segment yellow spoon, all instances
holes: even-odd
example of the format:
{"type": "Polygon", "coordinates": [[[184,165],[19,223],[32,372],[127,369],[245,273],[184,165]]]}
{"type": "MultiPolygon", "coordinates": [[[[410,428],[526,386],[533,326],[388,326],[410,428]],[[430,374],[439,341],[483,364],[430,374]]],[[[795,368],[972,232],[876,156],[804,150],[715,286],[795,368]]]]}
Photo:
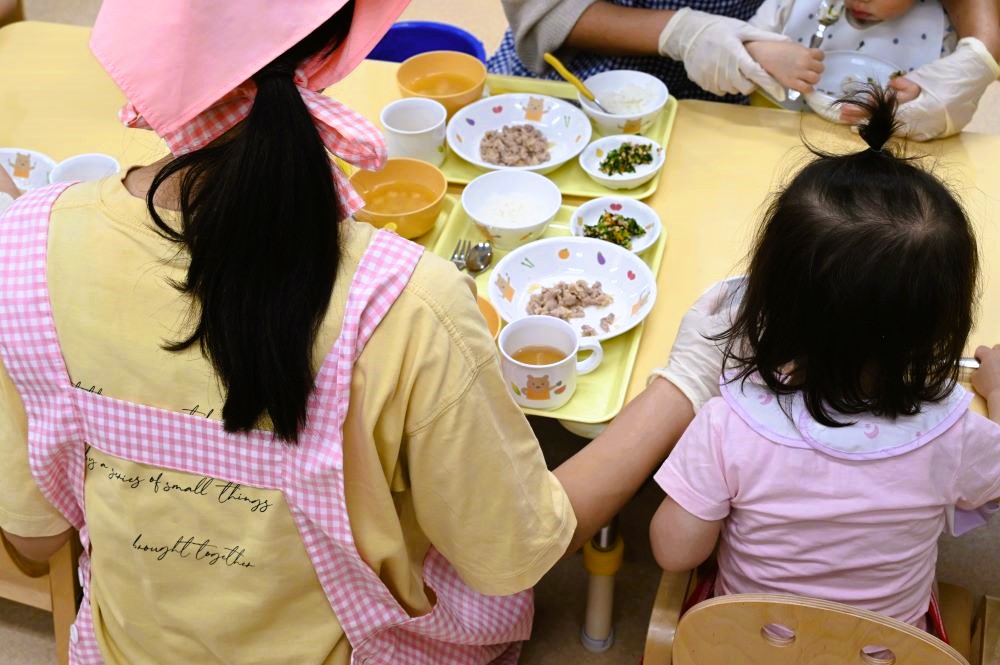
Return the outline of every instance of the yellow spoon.
{"type": "Polygon", "coordinates": [[[595,95],[588,89],[582,81],[573,74],[551,53],[546,52],[543,57],[545,61],[551,66],[568,82],[577,88],[584,97],[591,101],[597,106],[599,110],[607,114],[612,115],[597,99],[595,95]]]}

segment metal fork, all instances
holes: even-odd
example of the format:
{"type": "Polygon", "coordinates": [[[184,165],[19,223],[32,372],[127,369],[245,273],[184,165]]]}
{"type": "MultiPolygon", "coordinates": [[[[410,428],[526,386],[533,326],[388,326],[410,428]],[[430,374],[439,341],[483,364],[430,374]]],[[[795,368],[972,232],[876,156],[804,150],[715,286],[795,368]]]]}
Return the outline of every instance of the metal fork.
{"type": "Polygon", "coordinates": [[[471,241],[464,239],[460,239],[456,245],[454,250],[449,260],[461,271],[465,269],[466,262],[466,257],[472,245],[471,241]]]}
{"type": "MultiPolygon", "coordinates": [[[[826,29],[838,21],[842,14],[844,5],[840,2],[835,2],[832,4],[826,0],[822,0],[818,12],[818,23],[816,31],[811,37],[809,45],[809,49],[819,48],[823,40],[826,29]]],[[[800,92],[793,90],[789,90],[787,96],[788,99],[793,101],[799,98],[800,92]]]]}

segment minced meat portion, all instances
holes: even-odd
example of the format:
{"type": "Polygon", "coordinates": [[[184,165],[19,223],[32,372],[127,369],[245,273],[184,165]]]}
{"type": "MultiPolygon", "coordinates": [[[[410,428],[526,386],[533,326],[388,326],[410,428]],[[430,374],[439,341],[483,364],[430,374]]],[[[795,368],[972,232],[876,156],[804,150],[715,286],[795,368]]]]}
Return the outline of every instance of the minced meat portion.
{"type": "Polygon", "coordinates": [[[505,126],[499,130],[490,130],[485,133],[480,143],[480,156],[483,161],[502,166],[530,166],[544,163],[550,159],[548,141],[543,133],[531,124],[505,126]]]}
{"type": "Polygon", "coordinates": [[[553,316],[565,320],[585,317],[584,308],[590,306],[603,307],[609,305],[613,302],[613,298],[604,292],[600,281],[589,284],[584,280],[579,280],[574,283],[559,282],[555,286],[543,288],[531,296],[527,308],[528,314],[553,316]]]}

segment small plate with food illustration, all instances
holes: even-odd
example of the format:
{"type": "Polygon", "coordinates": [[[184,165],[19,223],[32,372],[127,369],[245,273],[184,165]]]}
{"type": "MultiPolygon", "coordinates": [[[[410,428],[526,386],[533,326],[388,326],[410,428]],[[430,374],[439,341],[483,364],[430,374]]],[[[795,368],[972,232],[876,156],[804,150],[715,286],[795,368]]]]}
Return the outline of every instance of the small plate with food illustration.
{"type": "Polygon", "coordinates": [[[612,189],[633,189],[651,180],[663,166],[665,158],[664,149],[656,142],[640,135],[617,135],[598,139],[586,147],[580,155],[579,162],[582,169],[597,183],[612,189]]]}
{"type": "Polygon", "coordinates": [[[549,173],[580,154],[591,138],[592,124],[579,108],[567,101],[542,95],[511,93],[484,98],[461,109],[449,121],[446,133],[448,145],[453,152],[473,165],[486,170],[513,169],[549,173]]]}
{"type": "Polygon", "coordinates": [[[522,246],[510,252],[499,261],[491,274],[488,286],[488,296],[502,318],[508,322],[532,315],[554,316],[568,322],[581,337],[596,337],[600,342],[629,331],[644,320],[651,310],[656,298],[655,278],[647,264],[634,253],[620,246],[590,238],[567,236],[541,239],[522,246]]]}
{"type": "Polygon", "coordinates": [[[615,244],[638,254],[644,251],[655,244],[661,234],[662,226],[659,216],[651,207],[637,200],[625,197],[608,196],[591,200],[580,206],[573,215],[570,224],[570,232],[575,236],[594,238],[615,244]]]}

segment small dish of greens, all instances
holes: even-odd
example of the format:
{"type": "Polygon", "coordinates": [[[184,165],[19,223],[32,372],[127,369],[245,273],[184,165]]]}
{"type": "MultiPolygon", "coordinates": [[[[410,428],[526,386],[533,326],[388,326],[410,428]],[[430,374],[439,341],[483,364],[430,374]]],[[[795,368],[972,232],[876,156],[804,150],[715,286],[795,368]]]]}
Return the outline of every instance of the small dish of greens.
{"type": "Polygon", "coordinates": [[[607,152],[598,166],[599,170],[606,175],[628,174],[635,173],[638,166],[653,163],[653,146],[646,143],[639,143],[625,142],[618,147],[607,152]]]}
{"type": "Polygon", "coordinates": [[[612,243],[636,253],[642,252],[656,244],[662,231],[662,224],[658,215],[650,206],[631,198],[625,197],[608,196],[589,201],[578,207],[571,218],[570,230],[573,235],[612,243]]]}
{"type": "Polygon", "coordinates": [[[618,135],[598,139],[591,143],[581,154],[579,158],[580,166],[594,181],[611,189],[632,189],[647,182],[657,175],[664,164],[664,148],[651,139],[637,135],[618,135]]]}

